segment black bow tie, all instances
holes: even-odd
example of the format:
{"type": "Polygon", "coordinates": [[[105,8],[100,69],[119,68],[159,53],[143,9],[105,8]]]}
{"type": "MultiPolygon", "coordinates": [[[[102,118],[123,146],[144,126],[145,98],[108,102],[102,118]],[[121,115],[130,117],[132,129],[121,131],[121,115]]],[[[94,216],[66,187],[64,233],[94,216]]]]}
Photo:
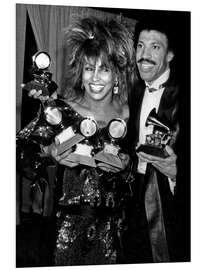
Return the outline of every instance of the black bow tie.
{"type": "Polygon", "coordinates": [[[165,82],[164,84],[160,84],[159,87],[155,88],[151,87],[148,85],[146,85],[146,89],[151,93],[161,89],[164,87],[165,87],[165,82]]]}
{"type": "Polygon", "coordinates": [[[157,91],[159,89],[147,87],[147,90],[151,93],[157,91]]]}

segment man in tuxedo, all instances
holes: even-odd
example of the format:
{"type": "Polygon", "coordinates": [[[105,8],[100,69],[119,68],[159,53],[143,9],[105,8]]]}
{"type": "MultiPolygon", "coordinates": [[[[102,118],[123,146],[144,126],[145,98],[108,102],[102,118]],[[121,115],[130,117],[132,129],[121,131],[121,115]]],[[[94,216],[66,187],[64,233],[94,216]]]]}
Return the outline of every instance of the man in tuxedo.
{"type": "Polygon", "coordinates": [[[152,22],[147,21],[136,26],[135,40],[137,69],[139,73],[139,79],[134,88],[129,98],[130,116],[128,130],[128,145],[130,146],[133,159],[133,176],[134,180],[130,183],[133,195],[129,202],[126,213],[128,228],[123,236],[124,263],[166,262],[186,260],[181,250],[181,221],[177,211],[179,206],[177,198],[177,183],[183,178],[179,165],[182,161],[181,150],[181,136],[180,111],[184,113],[180,105],[179,98],[179,88],[172,69],[172,61],[174,61],[175,53],[173,36],[173,32],[169,29],[167,24],[153,20],[152,22]],[[163,119],[174,130],[172,138],[164,149],[167,156],[163,157],[144,150],[139,151],[139,146],[145,144],[147,135],[152,133],[154,127],[151,125],[146,126],[146,120],[153,108],[157,119],[163,119]]]}

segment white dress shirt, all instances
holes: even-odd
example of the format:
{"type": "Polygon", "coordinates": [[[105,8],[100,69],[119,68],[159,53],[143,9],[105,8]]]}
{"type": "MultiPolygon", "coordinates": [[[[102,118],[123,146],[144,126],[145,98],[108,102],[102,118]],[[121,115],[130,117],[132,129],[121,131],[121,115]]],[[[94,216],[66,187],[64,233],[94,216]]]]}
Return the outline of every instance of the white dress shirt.
{"type": "MultiPolygon", "coordinates": [[[[161,98],[164,91],[165,87],[161,86],[168,80],[170,73],[170,69],[167,69],[163,74],[150,85],[146,82],[145,83],[146,86],[141,108],[140,117],[139,138],[139,143],[143,144],[145,143],[146,135],[151,134],[152,134],[153,130],[153,126],[152,125],[146,126],[148,127],[145,126],[146,120],[149,114],[153,108],[155,108],[157,113],[159,107],[161,98]],[[156,89],[156,91],[150,92],[148,88],[152,88],[156,89]]],[[[147,165],[147,162],[145,162],[139,159],[138,162],[138,166],[137,171],[142,174],[145,174],[147,165]]],[[[171,181],[169,178],[169,183],[171,191],[173,192],[174,190],[175,185],[175,181],[171,181]]]]}

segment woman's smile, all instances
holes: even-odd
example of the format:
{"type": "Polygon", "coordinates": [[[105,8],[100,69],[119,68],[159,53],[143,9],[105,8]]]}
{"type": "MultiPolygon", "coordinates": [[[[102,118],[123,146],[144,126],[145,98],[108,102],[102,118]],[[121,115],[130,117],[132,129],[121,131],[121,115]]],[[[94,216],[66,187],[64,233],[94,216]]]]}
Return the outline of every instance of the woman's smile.
{"type": "Polygon", "coordinates": [[[91,90],[94,92],[98,92],[96,93],[102,92],[103,88],[104,90],[104,85],[100,84],[98,84],[90,83],[89,85],[91,90]]]}

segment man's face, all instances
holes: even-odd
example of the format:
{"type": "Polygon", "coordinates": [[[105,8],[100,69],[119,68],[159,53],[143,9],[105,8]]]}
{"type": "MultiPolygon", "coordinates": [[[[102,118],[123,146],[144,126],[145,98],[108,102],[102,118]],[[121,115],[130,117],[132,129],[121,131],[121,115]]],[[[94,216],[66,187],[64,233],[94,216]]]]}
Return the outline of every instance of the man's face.
{"type": "Polygon", "coordinates": [[[169,66],[169,62],[172,60],[174,55],[172,51],[168,51],[168,41],[166,35],[162,33],[155,30],[144,30],[140,33],[137,45],[136,54],[136,60],[139,72],[142,79],[147,82],[151,83],[161,76],[169,66]]]}

